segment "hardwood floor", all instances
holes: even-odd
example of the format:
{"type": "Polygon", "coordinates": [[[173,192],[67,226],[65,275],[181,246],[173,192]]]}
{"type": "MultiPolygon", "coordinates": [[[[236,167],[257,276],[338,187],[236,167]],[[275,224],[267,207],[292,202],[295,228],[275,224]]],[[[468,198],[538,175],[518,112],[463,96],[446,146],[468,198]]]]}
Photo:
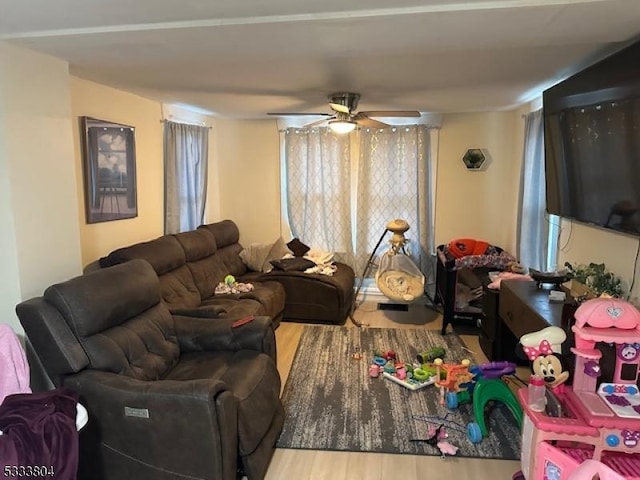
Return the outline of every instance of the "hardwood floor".
{"type": "MultiPolygon", "coordinates": [[[[458,480],[509,480],[513,473],[520,469],[519,462],[502,460],[472,459],[452,457],[401,455],[371,453],[276,449],[267,474],[267,480],[305,480],[309,479],[318,480],[440,480],[448,478],[458,480]]],[[[423,305],[411,305],[408,313],[386,310],[378,310],[376,301],[366,301],[355,311],[355,319],[375,328],[414,328],[441,329],[441,316],[423,305]]],[[[304,324],[283,322],[276,331],[278,346],[278,366],[284,386],[287,379],[304,324]]],[[[480,348],[476,336],[461,336],[468,348],[472,351],[479,362],[487,361],[480,348]]],[[[345,326],[356,328],[349,320],[345,326]]]]}

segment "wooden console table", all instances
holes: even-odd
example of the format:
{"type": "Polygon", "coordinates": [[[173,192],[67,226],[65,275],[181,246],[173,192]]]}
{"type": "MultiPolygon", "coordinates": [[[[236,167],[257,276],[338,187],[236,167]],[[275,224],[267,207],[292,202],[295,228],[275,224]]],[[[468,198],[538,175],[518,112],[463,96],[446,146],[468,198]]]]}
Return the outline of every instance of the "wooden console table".
{"type": "Polygon", "coordinates": [[[517,339],[525,334],[540,330],[548,326],[557,326],[563,328],[562,321],[563,302],[549,302],[549,293],[551,289],[547,287],[539,288],[535,281],[513,280],[502,280],[500,290],[500,296],[499,315],[505,324],[517,339]]]}

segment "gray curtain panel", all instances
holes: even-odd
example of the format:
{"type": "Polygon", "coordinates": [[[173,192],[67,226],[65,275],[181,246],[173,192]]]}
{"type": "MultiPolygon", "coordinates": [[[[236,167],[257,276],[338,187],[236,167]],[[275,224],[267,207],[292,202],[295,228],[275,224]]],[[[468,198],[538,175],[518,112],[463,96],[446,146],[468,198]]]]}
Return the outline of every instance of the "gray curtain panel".
{"type": "Polygon", "coordinates": [[[165,234],[170,234],[193,230],[203,223],[206,198],[207,182],[208,142],[209,127],[164,121],[164,159],[165,181],[165,234]]]}
{"type": "Polygon", "coordinates": [[[517,256],[522,264],[529,268],[545,271],[549,269],[549,224],[546,214],[546,195],[544,153],[543,122],[542,110],[538,110],[525,115],[525,134],[523,160],[521,175],[521,198],[519,207],[518,224],[517,256]]]}

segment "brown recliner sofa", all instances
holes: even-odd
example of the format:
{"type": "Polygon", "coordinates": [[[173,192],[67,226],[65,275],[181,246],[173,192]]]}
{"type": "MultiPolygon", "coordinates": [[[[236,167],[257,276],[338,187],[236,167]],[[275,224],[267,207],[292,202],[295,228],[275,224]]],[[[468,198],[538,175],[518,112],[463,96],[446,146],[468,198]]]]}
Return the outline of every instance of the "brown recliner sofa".
{"type": "Polygon", "coordinates": [[[236,318],[250,314],[270,316],[276,328],[281,320],[316,323],[343,324],[351,312],[355,279],[354,271],[346,264],[336,263],[337,269],[333,275],[309,274],[299,271],[284,271],[275,269],[268,273],[250,271],[239,255],[244,247],[239,243],[240,233],[236,224],[231,220],[224,220],[219,222],[203,225],[192,231],[171,235],[165,235],[153,240],[117,249],[100,260],[100,266],[107,267],[138,258],[146,259],[158,274],[162,287],[162,298],[173,313],[212,317],[236,318]],[[252,283],[255,288],[252,292],[237,294],[214,295],[214,288],[229,274],[235,276],[238,281],[252,283]]]}
{"type": "MultiPolygon", "coordinates": [[[[100,266],[107,267],[123,263],[135,259],[143,259],[149,262],[160,279],[162,299],[172,313],[213,318],[239,318],[249,315],[261,315],[270,316],[276,328],[282,318],[285,300],[285,291],[279,283],[264,281],[253,281],[254,291],[237,294],[214,295],[214,289],[230,271],[235,259],[218,250],[215,239],[209,231],[200,229],[173,235],[164,235],[153,240],[117,249],[100,260],[100,266]]],[[[238,256],[236,263],[243,263],[238,256]]]]}
{"type": "Polygon", "coordinates": [[[42,296],[20,303],[15,310],[34,349],[55,385],[77,391],[89,415],[89,421],[80,434],[80,461],[79,478],[95,480],[174,480],[188,478],[207,480],[236,480],[239,466],[251,480],[264,477],[283,423],[284,413],[279,396],[281,384],[276,365],[276,349],[273,325],[268,317],[258,317],[239,326],[231,319],[210,320],[171,314],[161,299],[159,279],[148,262],[137,259],[107,269],[103,269],[48,287],[42,296]]]}
{"type": "Polygon", "coordinates": [[[310,274],[303,271],[286,271],[274,269],[267,273],[252,271],[245,265],[239,256],[243,248],[239,241],[240,233],[236,224],[231,220],[226,220],[200,226],[197,230],[208,230],[213,234],[219,253],[230,273],[242,281],[251,282],[276,282],[284,287],[285,297],[283,320],[312,323],[343,324],[351,313],[354,292],[355,276],[353,269],[346,264],[335,262],[336,270],[331,276],[315,273],[310,274]]]}

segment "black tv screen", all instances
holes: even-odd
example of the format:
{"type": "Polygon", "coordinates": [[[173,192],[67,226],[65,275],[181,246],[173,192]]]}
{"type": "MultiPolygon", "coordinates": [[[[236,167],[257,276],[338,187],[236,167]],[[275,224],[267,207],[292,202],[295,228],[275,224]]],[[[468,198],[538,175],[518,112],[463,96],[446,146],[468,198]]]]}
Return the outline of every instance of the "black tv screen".
{"type": "Polygon", "coordinates": [[[605,228],[640,236],[640,42],[636,42],[548,89],[543,94],[544,137],[547,211],[552,214],[605,228]]]}

